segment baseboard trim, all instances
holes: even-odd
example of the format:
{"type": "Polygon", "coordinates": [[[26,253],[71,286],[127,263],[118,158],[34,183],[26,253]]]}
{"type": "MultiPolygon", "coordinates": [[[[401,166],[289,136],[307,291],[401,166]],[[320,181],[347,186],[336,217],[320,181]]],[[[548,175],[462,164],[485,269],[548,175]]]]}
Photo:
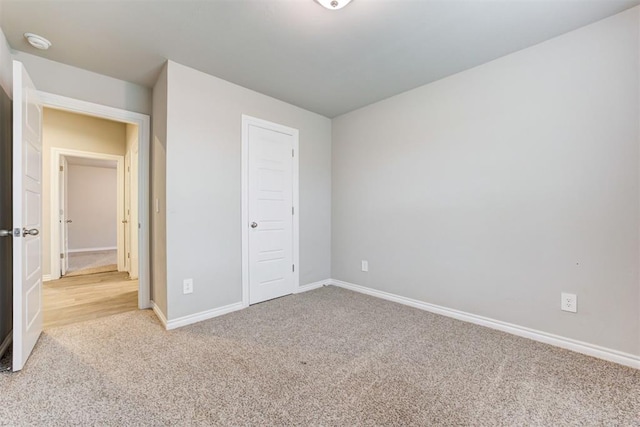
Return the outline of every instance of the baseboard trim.
{"type": "Polygon", "coordinates": [[[51,275],[49,274],[47,274],[42,276],[42,280],[43,282],[46,281],[51,281],[52,279],[51,275]]]}
{"type": "Polygon", "coordinates": [[[5,353],[11,344],[12,343],[13,331],[11,331],[5,338],[0,346],[0,357],[2,357],[5,353]]]}
{"type": "Polygon", "coordinates": [[[501,321],[417,300],[334,279],[330,279],[330,284],[339,287],[372,296],[453,318],[526,338],[616,363],[634,368],[640,369],[640,356],[630,354],[588,343],[501,321]]]}
{"type": "MultiPolygon", "coordinates": [[[[153,310],[160,321],[167,330],[170,330],[196,323],[226,314],[247,308],[242,302],[235,303],[214,309],[201,312],[171,320],[167,320],[163,313],[153,301],[152,306],[153,310]]],[[[310,283],[299,287],[292,293],[295,294],[305,292],[331,284],[331,279],[326,279],[326,280],[310,283]]]]}
{"type": "Polygon", "coordinates": [[[166,321],[166,329],[170,330],[206,320],[226,314],[246,308],[242,302],[238,302],[229,305],[197,313],[166,321]]]}
{"type": "Polygon", "coordinates": [[[151,301],[151,307],[156,316],[161,323],[164,328],[167,329],[167,320],[165,315],[164,314],[154,301],[151,301]]]}
{"type": "Polygon", "coordinates": [[[90,248],[70,249],[67,251],[70,253],[91,252],[95,252],[108,251],[117,250],[117,247],[99,247],[95,248],[90,248]]]}
{"type": "Polygon", "coordinates": [[[301,293],[320,288],[321,287],[332,284],[331,283],[331,279],[327,279],[325,280],[319,281],[300,286],[294,291],[294,294],[298,294],[301,293]]]}

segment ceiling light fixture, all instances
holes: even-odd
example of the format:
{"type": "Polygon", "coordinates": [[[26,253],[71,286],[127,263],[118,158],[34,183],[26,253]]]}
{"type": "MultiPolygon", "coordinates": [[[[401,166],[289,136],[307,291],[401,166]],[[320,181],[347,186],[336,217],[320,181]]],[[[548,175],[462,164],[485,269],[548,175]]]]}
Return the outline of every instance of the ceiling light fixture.
{"type": "Polygon", "coordinates": [[[314,0],[318,3],[324,7],[330,10],[336,10],[340,9],[344,7],[352,1],[350,0],[314,0]]]}
{"type": "Polygon", "coordinates": [[[47,50],[52,45],[50,41],[43,37],[32,33],[25,33],[24,36],[27,40],[31,46],[41,50],[47,50]]]}

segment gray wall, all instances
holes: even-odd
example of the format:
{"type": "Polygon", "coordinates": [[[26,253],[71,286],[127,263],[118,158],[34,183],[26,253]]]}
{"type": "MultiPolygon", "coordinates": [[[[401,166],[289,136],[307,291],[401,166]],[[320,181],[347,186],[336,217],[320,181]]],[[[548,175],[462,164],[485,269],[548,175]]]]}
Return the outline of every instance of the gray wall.
{"type": "Polygon", "coordinates": [[[151,89],[132,83],[92,72],[19,51],[14,51],[14,58],[23,63],[38,90],[86,101],[145,114],[151,114],[151,89]]]}
{"type": "Polygon", "coordinates": [[[151,284],[151,298],[166,317],[167,311],[167,263],[166,240],[166,148],[167,122],[167,68],[165,64],[154,87],[153,92],[152,132],[151,145],[151,205],[150,209],[151,229],[151,273],[152,277],[151,284]],[[156,201],[159,208],[156,212],[156,201]]]}
{"type": "MultiPolygon", "coordinates": [[[[12,225],[12,103],[5,91],[0,87],[0,229],[10,230],[12,225]]],[[[12,282],[12,237],[0,237],[0,346],[10,334],[12,330],[13,301],[12,282]]],[[[3,350],[0,348],[0,358],[3,350]]]]}
{"type": "MultiPolygon", "coordinates": [[[[12,116],[12,103],[9,96],[9,90],[12,84],[11,58],[4,34],[0,31],[0,229],[12,229],[12,116]]],[[[12,238],[5,237],[0,239],[0,347],[12,331],[13,304],[12,279],[12,238]]],[[[0,357],[2,356],[0,348],[0,357]]]]}
{"type": "Polygon", "coordinates": [[[11,51],[2,29],[0,27],[0,86],[12,99],[12,60],[11,51]]]}
{"type": "Polygon", "coordinates": [[[333,119],[333,154],[332,277],[371,288],[639,355],[639,288],[639,78],[638,7],[541,44],[333,119]],[[561,290],[578,294],[578,314],[571,314],[559,310],[561,290]],[[360,260],[369,260],[369,273],[361,272],[360,260]]]}
{"type": "Polygon", "coordinates": [[[246,114],[300,130],[300,285],[330,278],[331,190],[331,123],[329,119],[173,62],[168,63],[168,95],[166,151],[167,279],[168,318],[173,319],[241,301],[241,115],[246,114]],[[194,294],[182,295],[182,281],[186,278],[194,278],[194,294]]]}

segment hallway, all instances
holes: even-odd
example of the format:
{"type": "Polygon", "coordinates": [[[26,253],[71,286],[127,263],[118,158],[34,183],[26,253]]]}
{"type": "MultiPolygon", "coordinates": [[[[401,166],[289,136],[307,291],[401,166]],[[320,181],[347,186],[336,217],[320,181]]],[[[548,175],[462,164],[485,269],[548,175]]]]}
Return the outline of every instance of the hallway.
{"type": "Polygon", "coordinates": [[[103,317],[138,309],[138,280],[130,280],[127,272],[108,272],[96,274],[68,277],[53,281],[44,282],[44,328],[65,325],[103,317]]]}
{"type": "Polygon", "coordinates": [[[106,250],[104,251],[78,252],[68,254],[69,260],[69,265],[64,277],[68,277],[93,274],[98,273],[113,272],[117,271],[117,250],[106,250]]]}

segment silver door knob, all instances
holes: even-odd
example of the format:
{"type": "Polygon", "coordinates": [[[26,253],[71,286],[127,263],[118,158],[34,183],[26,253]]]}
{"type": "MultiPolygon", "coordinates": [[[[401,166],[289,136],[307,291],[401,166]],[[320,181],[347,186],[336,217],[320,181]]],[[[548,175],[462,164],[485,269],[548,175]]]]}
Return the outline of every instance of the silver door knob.
{"type": "Polygon", "coordinates": [[[124,224],[128,223],[128,220],[122,220],[123,225],[124,224]]]}
{"type": "Polygon", "coordinates": [[[72,223],[72,220],[69,219],[64,222],[68,223],[72,223]]]}
{"type": "Polygon", "coordinates": [[[252,222],[250,226],[252,227],[250,228],[257,228],[258,224],[256,222],[252,222]]]}
{"type": "Polygon", "coordinates": [[[12,230],[0,230],[0,237],[12,237],[13,235],[13,234],[12,230]]]}
{"type": "Polygon", "coordinates": [[[27,235],[36,236],[39,234],[39,230],[34,228],[35,229],[29,229],[23,228],[22,233],[23,237],[26,237],[27,235]]]}

